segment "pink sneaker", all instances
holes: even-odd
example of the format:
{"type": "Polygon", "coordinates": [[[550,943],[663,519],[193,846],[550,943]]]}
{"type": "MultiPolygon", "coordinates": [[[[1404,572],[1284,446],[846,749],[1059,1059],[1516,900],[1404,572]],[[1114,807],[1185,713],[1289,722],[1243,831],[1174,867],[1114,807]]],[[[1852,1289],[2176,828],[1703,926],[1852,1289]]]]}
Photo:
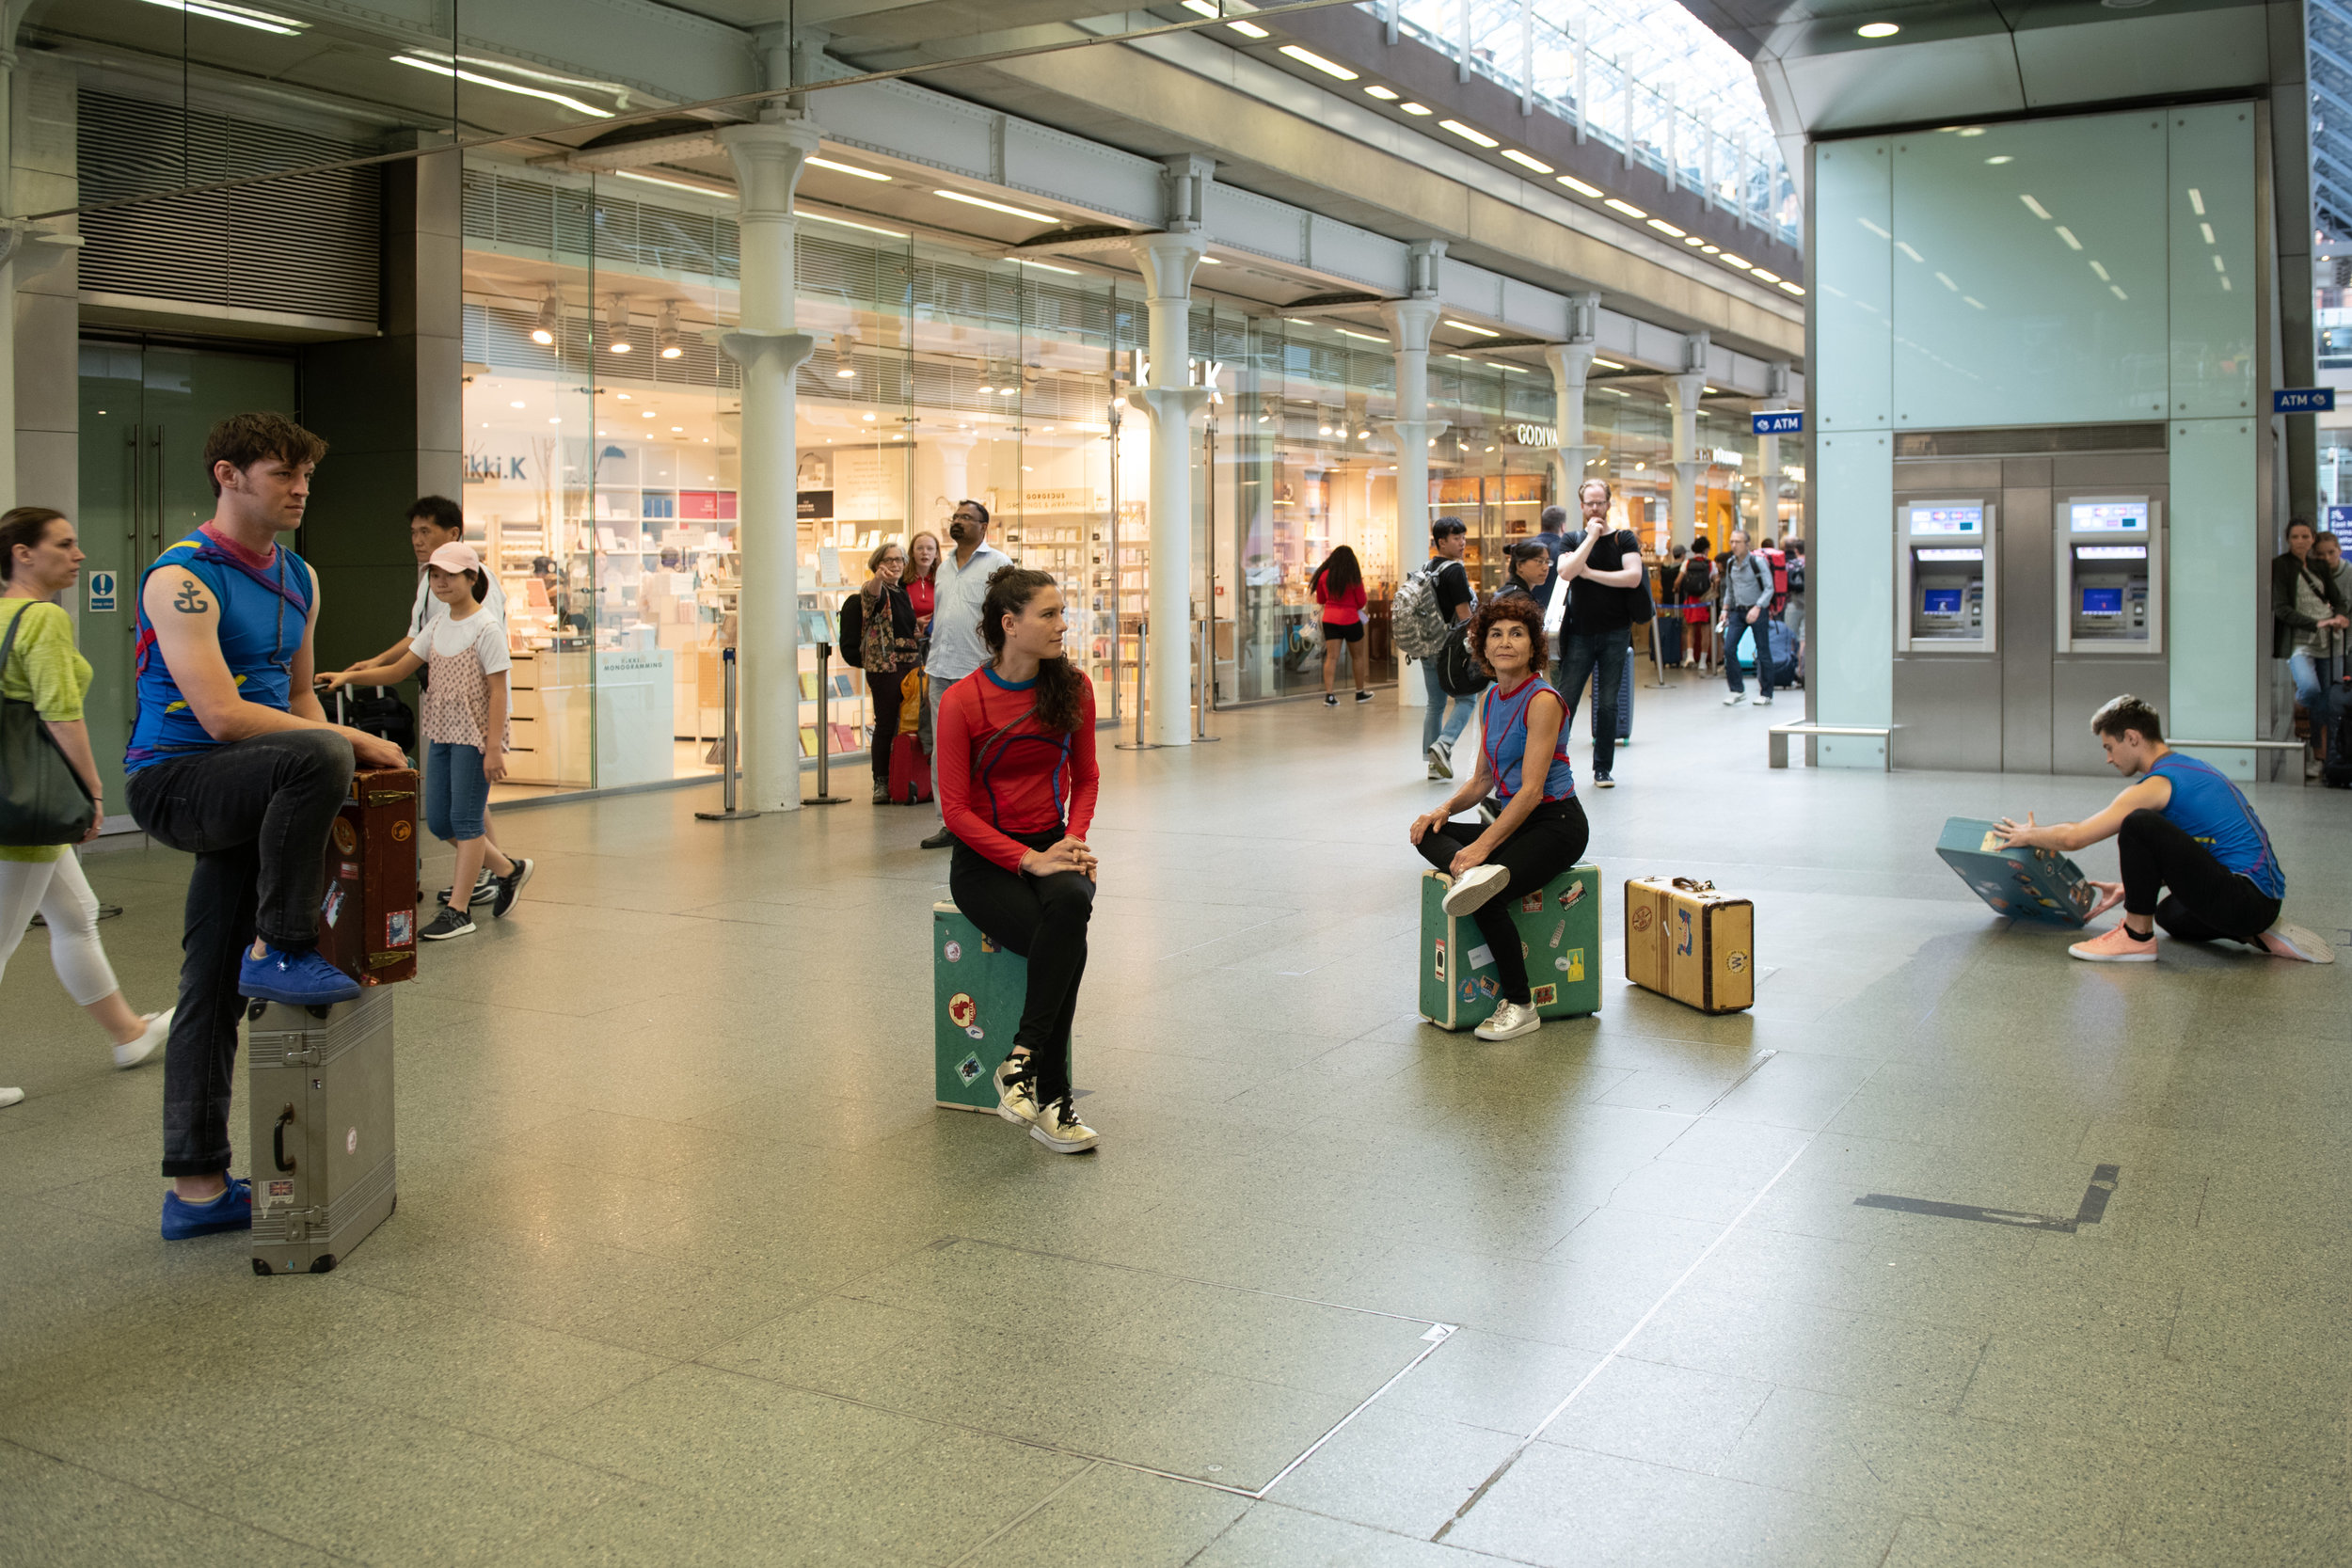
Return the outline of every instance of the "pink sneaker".
{"type": "Polygon", "coordinates": [[[2097,962],[2152,962],[2157,959],[2157,940],[2153,933],[2144,941],[2133,938],[2121,921],[2098,937],[2071,945],[2068,951],[2076,958],[2097,962]]]}

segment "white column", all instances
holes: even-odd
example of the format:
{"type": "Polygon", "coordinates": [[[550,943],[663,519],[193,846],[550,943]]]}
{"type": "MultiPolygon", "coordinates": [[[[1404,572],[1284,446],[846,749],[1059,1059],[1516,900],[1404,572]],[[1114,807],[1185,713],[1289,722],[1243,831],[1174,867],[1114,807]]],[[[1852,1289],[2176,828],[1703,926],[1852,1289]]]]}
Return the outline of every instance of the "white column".
{"type": "Polygon", "coordinates": [[[1548,346],[1543,353],[1552,377],[1555,395],[1555,503],[1565,507],[1572,519],[1578,515],[1577,490],[1588,474],[1589,464],[1601,449],[1586,441],[1586,395],[1591,363],[1596,355],[1599,293],[1589,293],[1569,296],[1570,341],[1548,346]]]}
{"type": "Polygon", "coordinates": [[[813,337],[796,330],[794,194],[806,158],[818,151],[820,133],[807,118],[788,114],[783,119],[723,128],[718,136],[732,157],[738,180],[740,261],[739,325],[721,340],[725,352],[742,367],[739,543],[742,554],[738,643],[743,791],[749,810],[798,810],[801,801],[798,707],[796,371],[813,351],[813,337]]]}
{"type": "Polygon", "coordinates": [[[977,436],[967,433],[957,433],[933,437],[930,443],[939,464],[942,491],[950,509],[968,499],[974,499],[968,485],[968,458],[977,444],[977,436]]]}
{"type": "MultiPolygon", "coordinates": [[[[1395,416],[1386,428],[1396,449],[1396,561],[1400,574],[1418,569],[1430,555],[1429,443],[1447,429],[1449,421],[1429,419],[1427,392],[1427,356],[1431,334],[1443,309],[1436,293],[1437,261],[1442,257],[1444,242],[1422,242],[1412,247],[1416,288],[1409,297],[1386,303],[1381,309],[1391,335],[1395,381],[1395,416]]],[[[1405,705],[1427,705],[1423,680],[1399,668],[1398,701],[1405,705]]]]}
{"type": "Polygon", "coordinates": [[[1131,246],[1148,292],[1149,380],[1133,395],[1152,421],[1147,524],[1150,546],[1146,594],[1148,700],[1144,740],[1162,746],[1188,745],[1191,737],[1191,591],[1193,537],[1190,418],[1208,400],[1208,389],[1189,386],[1189,284],[1206,246],[1202,234],[1190,227],[1136,238],[1131,246]]]}
{"type": "MultiPolygon", "coordinates": [[[[1697,483],[1708,464],[1697,456],[1697,416],[1705,384],[1709,339],[1705,332],[1685,337],[1685,370],[1665,379],[1671,419],[1674,480],[1670,537],[1673,542],[1690,545],[1695,533],[1697,483]]],[[[1709,541],[1720,549],[1722,541],[1709,541]]]]}
{"type": "MultiPolygon", "coordinates": [[[[1760,498],[1763,531],[1768,533],[1777,532],[1782,472],[1778,435],[1767,435],[1759,437],[1760,498]]],[[[1789,366],[1788,361],[1772,361],[1769,367],[1768,394],[1757,406],[1760,411],[1779,411],[1788,407],[1788,388],[1789,366]]]]}

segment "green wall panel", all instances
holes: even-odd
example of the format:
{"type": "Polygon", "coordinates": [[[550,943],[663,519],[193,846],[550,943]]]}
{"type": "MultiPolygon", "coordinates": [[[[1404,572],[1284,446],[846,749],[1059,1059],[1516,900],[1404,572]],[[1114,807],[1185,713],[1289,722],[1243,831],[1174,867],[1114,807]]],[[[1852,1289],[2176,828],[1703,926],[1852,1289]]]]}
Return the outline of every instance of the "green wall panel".
{"type": "Polygon", "coordinates": [[[1893,402],[1895,428],[1924,429],[2152,420],[2166,412],[2168,365],[2166,130],[2161,112],[2144,111],[1913,133],[1893,140],[1893,402]]]}
{"type": "MultiPolygon", "coordinates": [[[[1883,431],[1823,432],[1816,437],[1817,494],[1810,567],[1817,644],[1813,680],[1816,721],[1826,724],[1886,725],[1892,719],[1893,593],[1892,436],[1883,431]]],[[[1883,768],[1884,748],[1873,737],[1820,738],[1816,758],[1821,767],[1883,768]]]]}
{"type": "MultiPolygon", "coordinates": [[[[2259,581],[2267,555],[2255,505],[2258,447],[2267,421],[2231,419],[2169,422],[2168,559],[2169,702],[2166,714],[2170,734],[2192,737],[2239,739],[2255,737],[2268,648],[2266,629],[2259,618],[2259,581]]],[[[2253,752],[2222,752],[2199,754],[2236,779],[2254,777],[2253,752]]]]}
{"type": "Polygon", "coordinates": [[[2167,110],[2169,149],[2168,190],[2170,269],[2170,411],[2176,419],[2228,418],[2255,412],[2257,332],[2255,157],[2253,112],[2249,104],[2225,103],[2167,110]]]}
{"type": "Polygon", "coordinates": [[[1893,304],[1890,289],[1892,214],[1890,143],[1884,140],[1856,140],[1817,145],[1812,151],[1816,197],[1814,295],[1816,377],[1812,399],[1820,430],[1885,429],[1890,416],[1889,350],[1893,304]]]}

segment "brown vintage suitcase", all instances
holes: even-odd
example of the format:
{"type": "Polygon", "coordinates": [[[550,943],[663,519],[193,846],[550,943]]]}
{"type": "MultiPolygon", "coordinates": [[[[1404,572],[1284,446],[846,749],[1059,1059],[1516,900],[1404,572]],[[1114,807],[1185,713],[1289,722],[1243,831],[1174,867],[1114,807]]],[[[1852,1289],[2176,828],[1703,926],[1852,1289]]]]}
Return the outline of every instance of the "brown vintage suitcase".
{"type": "Polygon", "coordinates": [[[1625,885],[1625,942],[1627,979],[1708,1013],[1737,1011],[1754,1005],[1754,903],[1714,891],[1713,884],[1677,878],[1629,879],[1625,885]]]}
{"type": "Polygon", "coordinates": [[[367,987],[414,978],[417,960],[416,906],[418,901],[416,844],[419,776],[413,768],[356,771],[349,796],[333,823],[327,847],[319,933],[319,949],[329,960],[367,987]]]}

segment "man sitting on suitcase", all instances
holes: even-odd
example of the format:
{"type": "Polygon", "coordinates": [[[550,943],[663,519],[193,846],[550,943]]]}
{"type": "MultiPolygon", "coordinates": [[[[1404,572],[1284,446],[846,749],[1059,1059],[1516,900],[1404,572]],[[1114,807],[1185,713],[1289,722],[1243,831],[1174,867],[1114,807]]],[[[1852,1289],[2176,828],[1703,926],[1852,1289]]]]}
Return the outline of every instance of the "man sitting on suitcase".
{"type": "Polygon", "coordinates": [[[277,539],[301,525],[310,476],[326,444],[278,414],[245,414],[221,421],[208,436],[203,457],[217,501],[213,518],[160,554],[141,580],[135,652],[135,714],[124,763],[135,821],[159,842],[197,857],[187,896],[179,1004],[167,1045],[163,1174],[175,1183],[163,1203],[163,1233],[167,1240],[250,1227],[250,1183],[227,1179],[231,1157],[227,1129],[242,997],[316,1006],[355,999],[361,988],[315,951],[326,842],[358,761],[375,768],[405,765],[396,745],[327,721],[310,685],[319,595],[315,572],[277,539]]]}
{"type": "Polygon", "coordinates": [[[2136,780],[2099,814],[2081,822],[2038,826],[2031,814],[2022,826],[2004,817],[1997,827],[2007,846],[2072,852],[2112,836],[2117,839],[2122,881],[2091,884],[2102,894],[2091,918],[2122,901],[2124,920],[2106,932],[2070,946],[2073,957],[2097,962],[2154,961],[2158,955],[2155,924],[2178,941],[2237,941],[2277,957],[2315,963],[2333,963],[2333,949],[2312,931],[2280,919],[2285,879],[2267,835],[2241,790],[2210,764],[2174,752],[2162,739],[2160,720],[2150,705],[2125,694],[2104,705],[2090,720],[2111,768],[2136,780]]]}

